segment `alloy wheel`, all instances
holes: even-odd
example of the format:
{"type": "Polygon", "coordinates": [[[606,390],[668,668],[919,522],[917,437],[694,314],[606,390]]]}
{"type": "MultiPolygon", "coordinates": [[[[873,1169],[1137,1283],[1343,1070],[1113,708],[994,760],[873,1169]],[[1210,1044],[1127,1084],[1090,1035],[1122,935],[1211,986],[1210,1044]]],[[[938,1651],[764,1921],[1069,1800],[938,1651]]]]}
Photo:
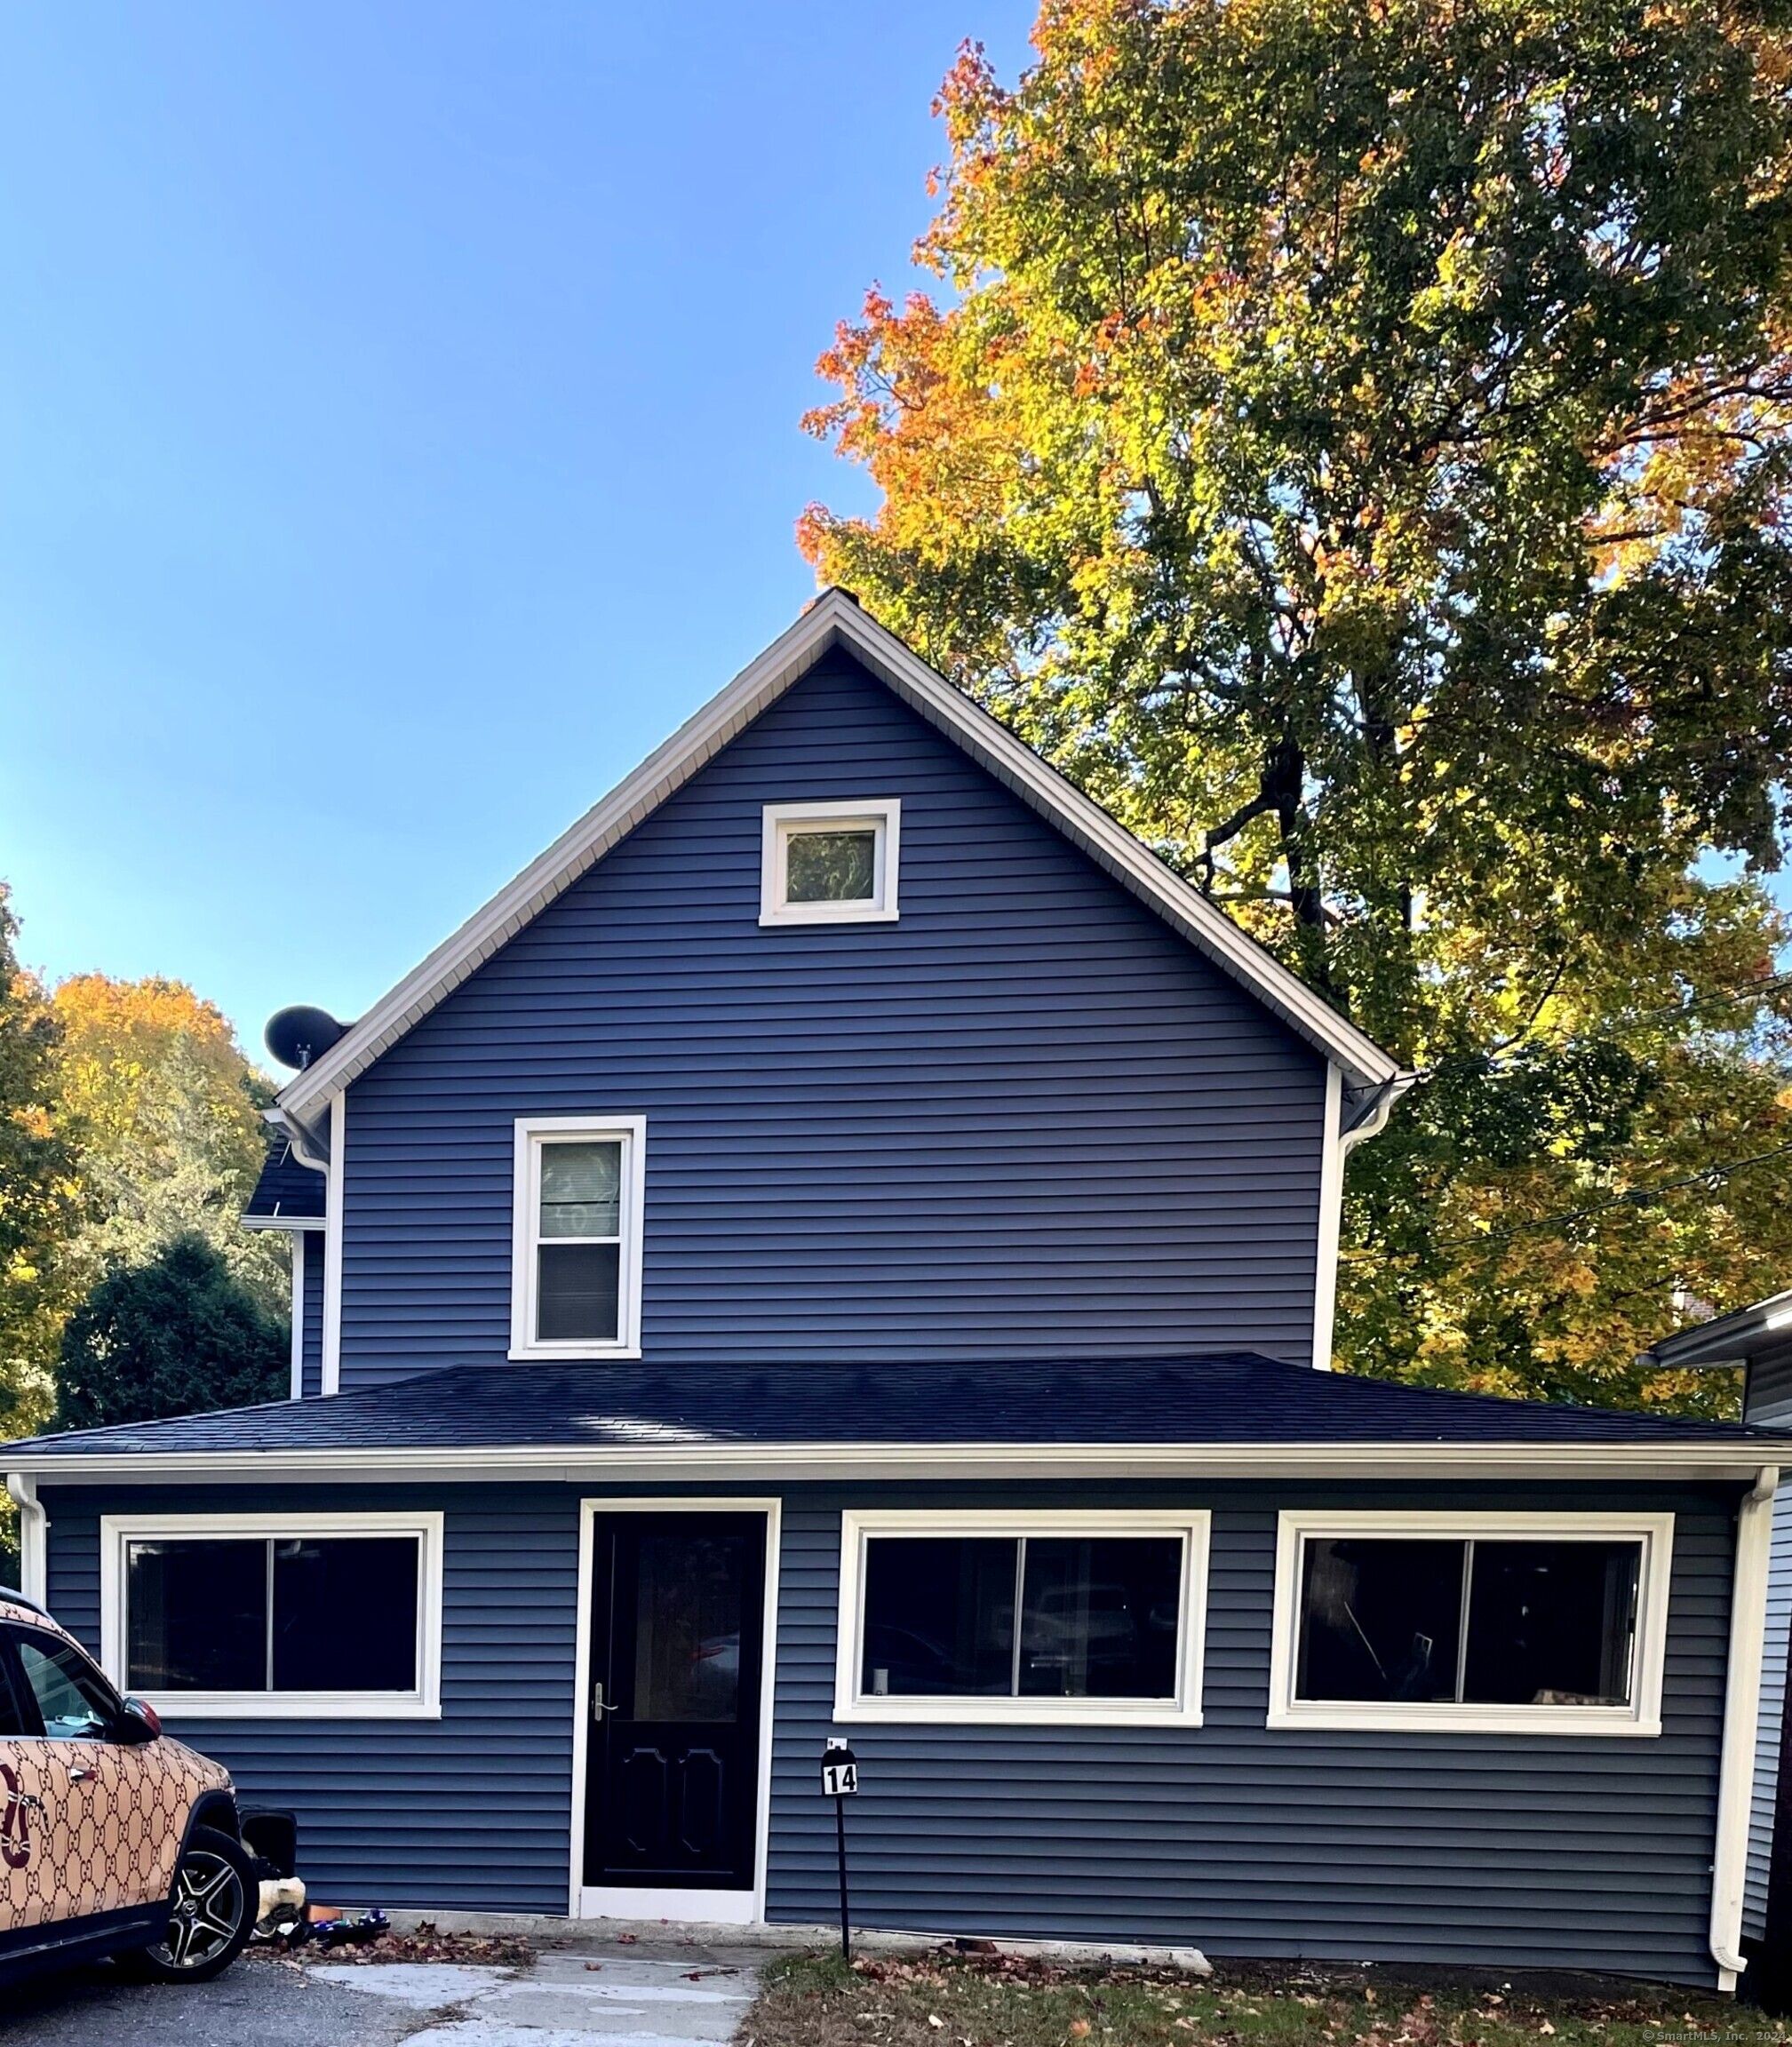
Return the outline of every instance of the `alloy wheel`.
{"type": "Polygon", "coordinates": [[[191,1848],[183,1859],[177,1880],[167,1934],[149,1953],[171,1970],[198,1969],[213,1959],[236,1938],[248,1906],[243,1883],[236,1870],[224,1858],[203,1848],[191,1848]]]}

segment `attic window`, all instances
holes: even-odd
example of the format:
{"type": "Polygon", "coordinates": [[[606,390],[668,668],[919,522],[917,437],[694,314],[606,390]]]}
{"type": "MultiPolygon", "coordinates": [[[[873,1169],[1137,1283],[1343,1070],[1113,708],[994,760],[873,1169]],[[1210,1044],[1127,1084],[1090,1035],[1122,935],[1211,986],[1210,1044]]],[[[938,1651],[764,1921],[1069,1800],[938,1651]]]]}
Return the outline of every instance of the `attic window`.
{"type": "Polygon", "coordinates": [[[896,917],[900,803],[896,798],[808,804],[772,804],[763,808],[761,925],[895,920],[896,917]]]}

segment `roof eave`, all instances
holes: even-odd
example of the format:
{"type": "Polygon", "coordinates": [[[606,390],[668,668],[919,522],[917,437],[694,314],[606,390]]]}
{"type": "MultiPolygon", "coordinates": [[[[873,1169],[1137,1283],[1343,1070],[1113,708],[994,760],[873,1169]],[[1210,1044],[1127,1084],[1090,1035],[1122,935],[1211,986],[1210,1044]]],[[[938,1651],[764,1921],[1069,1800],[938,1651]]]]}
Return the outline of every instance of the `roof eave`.
{"type": "Polygon", "coordinates": [[[1006,1478],[1082,1477],[1262,1478],[1334,1477],[1407,1480],[1532,1478],[1563,1482],[1645,1477],[1663,1482],[1753,1480],[1763,1469],[1792,1463],[1792,1438],[1764,1435],[1731,1440],[1605,1444],[1027,1444],[670,1443],[650,1445],[429,1446],[63,1454],[0,1449],[0,1470],[47,1482],[135,1485],[191,1478],[222,1483],[422,1480],[466,1483],[484,1475],[573,1483],[632,1478],[691,1481],[951,1477],[1006,1478]]]}
{"type": "Polygon", "coordinates": [[[1756,1352],[1792,1342],[1792,1289],[1742,1309],[1677,1332],[1655,1342],[1642,1357],[1656,1369],[1733,1368],[1746,1365],[1756,1352]]]}

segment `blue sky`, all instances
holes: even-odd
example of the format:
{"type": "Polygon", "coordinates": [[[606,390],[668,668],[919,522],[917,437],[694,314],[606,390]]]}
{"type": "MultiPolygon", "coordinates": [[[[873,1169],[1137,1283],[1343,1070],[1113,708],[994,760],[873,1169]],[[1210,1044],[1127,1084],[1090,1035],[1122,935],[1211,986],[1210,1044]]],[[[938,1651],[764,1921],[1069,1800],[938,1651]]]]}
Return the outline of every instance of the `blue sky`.
{"type": "Polygon", "coordinates": [[[659,11],[601,1],[260,7],[18,0],[0,12],[0,875],[13,883],[25,960],[46,971],[178,976],[221,1004],[254,1053],[268,1012],[299,999],[355,1015],[787,624],[814,587],[792,532],[806,500],[864,505],[864,485],[797,431],[816,354],[873,278],[900,288],[943,141],[928,106],[963,36],[980,37],[1008,76],[1023,62],[1031,0],[916,0],[898,10],[785,0],[659,11]]]}

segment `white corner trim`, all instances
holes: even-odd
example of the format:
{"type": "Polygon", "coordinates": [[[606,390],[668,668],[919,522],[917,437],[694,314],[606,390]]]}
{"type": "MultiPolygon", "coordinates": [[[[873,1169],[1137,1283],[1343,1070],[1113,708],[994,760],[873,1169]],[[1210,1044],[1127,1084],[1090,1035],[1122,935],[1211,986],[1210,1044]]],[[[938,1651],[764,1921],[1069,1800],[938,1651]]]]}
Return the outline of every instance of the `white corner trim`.
{"type": "Polygon", "coordinates": [[[1709,1930],[1709,1949],[1720,1972],[1720,1988],[1732,1991],[1747,1962],[1740,1954],[1763,1660],[1773,1502],[1780,1472],[1774,1467],[1763,1467],[1739,1509],[1735,1545],[1709,1930]]]}
{"type": "Polygon", "coordinates": [[[294,1118],[349,1084],[520,928],[629,832],[837,644],[847,646],[914,710],[946,734],[1111,875],[1358,1082],[1375,1087],[1401,1078],[1399,1063],[1304,984],[1095,803],[841,593],[831,590],[817,600],[780,638],[375,1005],[331,1049],[282,1089],[280,1109],[294,1118]]]}
{"type": "Polygon", "coordinates": [[[896,798],[838,801],[769,803],[762,808],[760,923],[762,927],[896,921],[898,916],[901,803],[896,798]],[[807,825],[870,828],[874,835],[874,870],[872,896],[866,901],[790,903],[787,898],[787,863],[790,839],[807,825]]]}
{"type": "Polygon", "coordinates": [[[47,1512],[37,1495],[36,1478],[16,1471],[6,1476],[6,1489],[20,1514],[20,1591],[38,1606],[47,1608],[47,1535],[50,1524],[47,1512]]]}
{"type": "Polygon", "coordinates": [[[443,1581],[443,1515],[439,1511],[279,1512],[103,1515],[100,1521],[100,1666],[121,1693],[131,1690],[128,1681],[125,1550],[131,1541],[278,1539],[334,1535],[416,1535],[419,1546],[417,1629],[418,1689],[407,1693],[339,1692],[140,1692],[164,1718],[217,1718],[235,1720],[431,1719],[440,1718],[443,1581]]]}
{"type": "Polygon", "coordinates": [[[290,1398],[294,1400],[301,1399],[303,1393],[304,1318],[307,1247],[304,1234],[294,1233],[290,1239],[291,1274],[290,1398]]]}
{"type": "Polygon", "coordinates": [[[1199,1728],[1202,1724],[1202,1687],[1211,1516],[1207,1509],[1031,1510],[1016,1509],[948,1511],[924,1509],[843,1510],[841,1517],[833,1718],[844,1725],[882,1724],[1108,1727],[1128,1726],[1199,1728]],[[1138,1700],[998,1696],[895,1698],[862,1695],[865,1546],[875,1537],[922,1537],[956,1534],[1003,1537],[1098,1536],[1175,1536],[1183,1544],[1178,1618],[1177,1687],[1175,1698],[1138,1700]]]}
{"type": "Polygon", "coordinates": [[[569,1876],[569,1917],[657,1918],[721,1924],[758,1924],[764,1920],[768,1876],[783,1502],[780,1496],[735,1497],[672,1495],[584,1499],[580,1505],[569,1876]],[[766,1517],[761,1689],[754,1840],[754,1879],[751,1890],[593,1887],[583,1884],[590,1715],[595,1524],[599,1516],[631,1512],[694,1514],[758,1513],[766,1517]]]}
{"type": "Polygon", "coordinates": [[[647,1119],[643,1115],[586,1114],[516,1118],[514,1136],[510,1360],[518,1361],[640,1358],[643,1269],[644,1204],[647,1119]],[[543,1142],[555,1138],[620,1142],[622,1148],[618,1274],[618,1332],[615,1342],[539,1342],[536,1337],[536,1230],[543,1142]]]}
{"type": "Polygon", "coordinates": [[[321,1394],[334,1395],[339,1389],[341,1343],[343,1261],[346,1188],[346,1133],[347,1091],[345,1087],[331,1101],[330,1130],[331,1164],[326,1179],[326,1213],[321,1342],[321,1394]]]}
{"type": "Polygon", "coordinates": [[[1270,1729],[1659,1737],[1674,1525],[1673,1514],[1620,1514],[1575,1511],[1470,1512],[1283,1510],[1278,1520],[1267,1725],[1270,1729]],[[1624,1708],[1428,1702],[1300,1701],[1294,1695],[1302,1553],[1308,1538],[1352,1536],[1418,1539],[1637,1540],[1642,1549],[1631,1705],[1624,1708]]]}

